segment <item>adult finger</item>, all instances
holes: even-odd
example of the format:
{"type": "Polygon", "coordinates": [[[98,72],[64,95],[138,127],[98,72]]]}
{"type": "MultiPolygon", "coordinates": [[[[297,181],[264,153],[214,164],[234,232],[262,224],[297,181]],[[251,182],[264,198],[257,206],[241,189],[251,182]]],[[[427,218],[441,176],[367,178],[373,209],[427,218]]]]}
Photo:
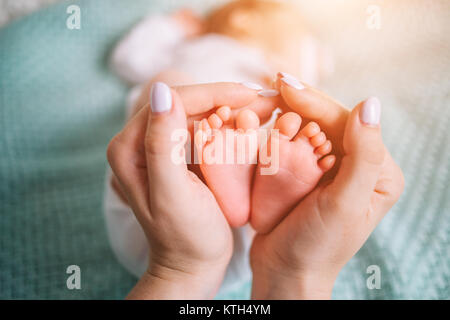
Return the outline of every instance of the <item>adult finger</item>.
{"type": "Polygon", "coordinates": [[[165,197],[169,204],[174,196],[178,196],[186,190],[186,183],[188,178],[185,154],[185,145],[189,138],[189,134],[187,130],[186,117],[182,102],[177,93],[162,82],[157,82],[152,87],[150,100],[151,112],[148,117],[148,121],[145,139],[145,153],[149,180],[156,186],[160,199],[165,197]]]}
{"type": "Polygon", "coordinates": [[[293,111],[310,120],[317,122],[328,135],[336,140],[341,141],[347,119],[349,115],[350,111],[341,104],[316,89],[299,82],[298,80],[289,75],[284,73],[280,73],[277,78],[276,85],[280,92],[287,106],[293,111]]]}
{"type": "Polygon", "coordinates": [[[148,213],[149,203],[147,186],[148,185],[144,146],[144,141],[147,123],[148,113],[148,108],[142,108],[126,125],[110,142],[107,149],[107,159],[123,192],[134,212],[148,213]]]}
{"type": "Polygon", "coordinates": [[[401,168],[396,164],[391,155],[387,152],[383,169],[376,184],[374,191],[374,195],[372,199],[373,214],[370,218],[370,223],[373,230],[376,227],[385,215],[398,200],[403,192],[404,186],[404,177],[401,168]]]}
{"type": "Polygon", "coordinates": [[[207,112],[216,107],[227,105],[233,108],[239,108],[251,105],[266,106],[273,107],[274,103],[274,99],[268,99],[258,94],[259,90],[247,87],[248,86],[239,83],[223,82],[211,83],[192,85],[178,86],[173,87],[179,95],[182,101],[187,115],[190,116],[201,114],[207,112]]]}
{"type": "Polygon", "coordinates": [[[326,187],[325,192],[327,203],[338,210],[330,210],[331,212],[338,211],[344,214],[349,214],[353,212],[359,214],[370,207],[371,199],[381,171],[386,155],[386,150],[382,140],[381,129],[379,124],[381,107],[378,98],[369,98],[354,108],[347,122],[345,130],[343,144],[345,153],[335,178],[331,184],[326,187]]]}

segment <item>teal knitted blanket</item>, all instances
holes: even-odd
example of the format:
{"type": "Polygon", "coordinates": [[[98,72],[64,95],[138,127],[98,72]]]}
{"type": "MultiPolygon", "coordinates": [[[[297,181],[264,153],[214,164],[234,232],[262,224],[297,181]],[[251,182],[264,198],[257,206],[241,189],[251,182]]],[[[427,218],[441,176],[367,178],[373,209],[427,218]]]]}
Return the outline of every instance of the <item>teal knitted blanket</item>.
{"type": "MultiPolygon", "coordinates": [[[[134,1],[80,0],[75,3],[81,8],[81,30],[66,29],[66,8],[72,2],[63,2],[40,11],[0,30],[0,299],[122,299],[137,281],[124,270],[115,259],[109,246],[102,214],[102,201],[106,163],[105,154],[107,143],[123,124],[125,98],[129,88],[108,69],[107,60],[111,47],[135,22],[152,10],[164,10],[162,1],[138,0],[134,1]],[[68,276],[66,268],[77,264],[81,270],[81,290],[68,290],[66,283],[68,276]]],[[[360,251],[340,273],[333,295],[337,299],[450,298],[450,208],[449,185],[450,142],[448,132],[450,115],[448,90],[435,91],[431,89],[418,104],[403,98],[402,108],[391,108],[383,115],[385,140],[394,157],[405,171],[407,185],[404,195],[360,251]],[[370,275],[366,269],[372,265],[378,266],[381,273],[380,289],[369,289],[366,282],[370,275]]],[[[250,284],[245,284],[240,290],[217,298],[249,298],[250,284]]]]}

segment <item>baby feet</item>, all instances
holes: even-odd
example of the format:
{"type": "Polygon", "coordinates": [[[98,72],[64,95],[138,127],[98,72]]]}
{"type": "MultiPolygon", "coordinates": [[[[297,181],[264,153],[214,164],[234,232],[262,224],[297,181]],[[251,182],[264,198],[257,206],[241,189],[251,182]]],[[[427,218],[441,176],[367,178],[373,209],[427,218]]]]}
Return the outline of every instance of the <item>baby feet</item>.
{"type": "Polygon", "coordinates": [[[206,119],[201,120],[200,127],[195,136],[195,141],[200,160],[200,168],[207,184],[215,196],[231,227],[241,226],[248,222],[250,211],[250,198],[252,181],[256,166],[258,150],[257,130],[259,126],[259,118],[252,110],[243,110],[233,119],[230,108],[225,106],[220,108],[206,119]]]}
{"type": "Polygon", "coordinates": [[[322,176],[334,165],[335,157],[329,154],[332,148],[331,143],[315,122],[310,122],[300,130],[302,119],[298,114],[291,112],[284,114],[277,121],[274,128],[279,130],[272,133],[266,145],[261,148],[258,166],[256,165],[258,153],[258,138],[259,118],[252,110],[243,110],[233,119],[230,108],[225,106],[200,122],[199,129],[196,133],[195,140],[200,160],[200,168],[206,182],[216,198],[231,227],[243,226],[249,220],[257,232],[264,233],[269,231],[307,194],[315,187],[322,176]],[[270,161],[265,161],[265,154],[270,161]]]}
{"type": "Polygon", "coordinates": [[[267,143],[260,152],[264,156],[269,150],[270,158],[270,163],[263,164],[261,157],[257,169],[252,192],[251,203],[252,208],[250,222],[257,232],[262,233],[268,232],[307,194],[313,190],[324,173],[334,165],[335,157],[327,154],[333,149],[331,143],[320,129],[319,125],[314,122],[310,122],[300,130],[301,118],[297,113],[289,112],[280,117],[274,127],[280,131],[277,136],[273,131],[267,143]],[[269,167],[274,167],[274,162],[278,170],[270,173],[269,167]]]}

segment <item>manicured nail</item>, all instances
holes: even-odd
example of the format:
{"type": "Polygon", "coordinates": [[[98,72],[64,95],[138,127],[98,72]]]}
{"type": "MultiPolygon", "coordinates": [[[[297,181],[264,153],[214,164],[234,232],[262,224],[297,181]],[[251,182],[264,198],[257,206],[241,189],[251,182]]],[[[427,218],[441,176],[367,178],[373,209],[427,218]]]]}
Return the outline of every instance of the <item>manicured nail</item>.
{"type": "Polygon", "coordinates": [[[288,73],[284,72],[278,72],[278,75],[282,78],[291,78],[296,79],[295,77],[288,73]]]}
{"type": "Polygon", "coordinates": [[[381,104],[378,98],[374,97],[369,97],[364,103],[360,111],[360,118],[363,123],[367,125],[378,125],[380,122],[381,104]]]}
{"type": "Polygon", "coordinates": [[[170,110],[172,105],[172,97],[170,89],[165,83],[161,82],[157,82],[153,84],[151,91],[151,109],[153,113],[160,113],[165,112],[170,110]]]}
{"type": "Polygon", "coordinates": [[[247,87],[248,88],[255,90],[261,90],[264,88],[258,84],[250,82],[242,82],[241,84],[247,87]]]}
{"type": "Polygon", "coordinates": [[[291,76],[287,76],[289,77],[284,77],[280,80],[289,86],[294,88],[298,90],[301,90],[305,88],[306,87],[302,84],[295,78],[291,76]]]}
{"type": "Polygon", "coordinates": [[[258,92],[258,96],[259,95],[263,97],[273,97],[279,95],[279,92],[276,90],[271,89],[267,90],[262,90],[258,92]]]}

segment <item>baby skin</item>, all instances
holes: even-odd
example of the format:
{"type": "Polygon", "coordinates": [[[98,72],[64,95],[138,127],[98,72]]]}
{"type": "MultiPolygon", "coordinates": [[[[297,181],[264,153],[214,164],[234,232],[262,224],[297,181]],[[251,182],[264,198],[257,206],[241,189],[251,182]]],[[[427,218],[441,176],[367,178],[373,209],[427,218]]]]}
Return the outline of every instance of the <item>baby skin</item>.
{"type": "Polygon", "coordinates": [[[195,136],[195,141],[200,161],[200,168],[207,184],[216,198],[230,226],[238,227],[248,223],[250,212],[250,199],[252,183],[257,161],[258,149],[258,142],[257,131],[260,121],[256,113],[248,109],[240,111],[234,118],[228,105],[217,109],[217,111],[201,121],[195,136]]]}
{"type": "Polygon", "coordinates": [[[313,190],[325,172],[331,169],[335,162],[335,156],[329,154],[333,146],[317,123],[310,122],[300,129],[302,120],[300,116],[292,111],[282,115],[277,121],[274,128],[279,131],[273,131],[267,143],[260,152],[260,158],[254,181],[251,199],[251,214],[250,221],[254,229],[259,233],[266,233],[272,230],[293,207],[305,196],[313,190]],[[270,161],[263,161],[262,155],[267,155],[270,161]],[[278,170],[267,170],[273,167],[278,170]],[[275,161],[278,165],[274,166],[275,161]]]}
{"type": "Polygon", "coordinates": [[[301,118],[298,114],[291,112],[281,115],[273,129],[278,129],[278,134],[273,133],[260,152],[260,162],[256,164],[258,149],[258,136],[259,118],[252,110],[243,110],[233,119],[230,108],[225,106],[220,108],[208,118],[201,121],[195,139],[199,154],[201,171],[209,187],[215,196],[229,223],[233,227],[241,226],[249,221],[258,233],[270,232],[291,208],[315,187],[323,174],[333,166],[336,157],[330,155],[331,143],[316,123],[310,122],[300,130],[301,118]],[[261,161],[262,155],[267,155],[268,161],[261,161]]]}

